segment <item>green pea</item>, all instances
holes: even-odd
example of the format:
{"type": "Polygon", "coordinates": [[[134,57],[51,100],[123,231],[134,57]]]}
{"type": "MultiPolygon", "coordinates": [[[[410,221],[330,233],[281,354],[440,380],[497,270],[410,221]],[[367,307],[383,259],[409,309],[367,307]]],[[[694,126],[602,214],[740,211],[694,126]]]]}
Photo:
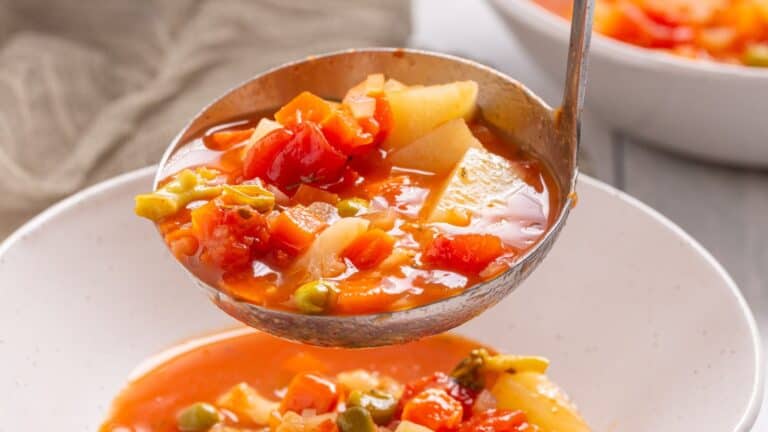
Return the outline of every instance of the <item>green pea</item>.
{"type": "Polygon", "coordinates": [[[319,280],[306,283],[300,286],[294,293],[295,302],[298,308],[302,313],[309,314],[320,314],[326,312],[330,305],[333,292],[333,287],[330,282],[319,280]]]}
{"type": "Polygon", "coordinates": [[[743,60],[744,63],[749,66],[768,67],[768,44],[753,44],[748,46],[744,53],[743,60]]]}
{"type": "Polygon", "coordinates": [[[211,404],[199,402],[189,406],[181,411],[177,418],[179,430],[183,432],[195,432],[206,431],[223,420],[218,410],[211,404]]]}
{"type": "Polygon", "coordinates": [[[368,411],[375,423],[381,425],[385,425],[389,423],[393,416],[397,406],[398,402],[393,396],[385,392],[376,389],[364,392],[360,391],[353,391],[347,400],[347,405],[353,407],[361,407],[368,411]]]}
{"type": "Polygon", "coordinates": [[[351,198],[342,200],[337,203],[337,209],[340,216],[344,217],[348,217],[355,216],[369,207],[369,203],[365,200],[360,198],[351,198]]]}
{"type": "Polygon", "coordinates": [[[341,432],[376,432],[377,428],[369,412],[363,408],[359,407],[350,407],[338,415],[337,420],[337,425],[341,432]]]}

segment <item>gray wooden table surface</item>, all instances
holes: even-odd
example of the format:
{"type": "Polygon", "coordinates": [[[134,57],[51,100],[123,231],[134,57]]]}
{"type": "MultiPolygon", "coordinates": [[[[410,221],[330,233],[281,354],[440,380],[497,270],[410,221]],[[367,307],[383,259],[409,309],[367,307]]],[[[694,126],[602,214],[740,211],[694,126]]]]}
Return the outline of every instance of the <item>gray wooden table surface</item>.
{"type": "MultiPolygon", "coordinates": [[[[750,171],[691,160],[654,148],[612,131],[586,112],[582,130],[587,169],[590,174],[627,192],[653,207],[679,225],[694,237],[719,260],[738,284],[756,316],[766,345],[768,340],[768,171],[750,171]]],[[[414,8],[412,46],[458,54],[493,66],[520,80],[553,105],[558,105],[560,85],[549,81],[545,75],[525,57],[513,34],[507,31],[502,21],[485,2],[474,0],[414,0],[414,8]]],[[[753,430],[768,430],[768,403],[764,402],[762,414],[753,430]]]]}

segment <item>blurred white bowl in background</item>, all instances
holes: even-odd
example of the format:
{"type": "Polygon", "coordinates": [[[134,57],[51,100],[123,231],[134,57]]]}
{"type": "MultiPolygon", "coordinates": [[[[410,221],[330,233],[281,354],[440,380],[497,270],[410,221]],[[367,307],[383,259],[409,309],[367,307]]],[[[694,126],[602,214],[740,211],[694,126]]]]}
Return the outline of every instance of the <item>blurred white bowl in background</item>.
{"type": "MultiPolygon", "coordinates": [[[[672,151],[722,163],[768,167],[768,68],[754,68],[681,58],[665,53],[637,47],[595,34],[592,43],[586,100],[586,107],[615,128],[672,151]]],[[[564,79],[565,65],[569,34],[569,22],[528,0],[491,0],[534,61],[560,83],[564,79]]]]}

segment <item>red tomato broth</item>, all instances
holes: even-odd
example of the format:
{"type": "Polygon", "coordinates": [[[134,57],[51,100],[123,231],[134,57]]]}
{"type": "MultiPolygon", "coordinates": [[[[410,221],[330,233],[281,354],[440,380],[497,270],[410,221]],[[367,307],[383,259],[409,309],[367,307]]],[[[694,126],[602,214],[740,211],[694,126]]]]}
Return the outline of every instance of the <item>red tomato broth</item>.
{"type": "Polygon", "coordinates": [[[309,372],[330,376],[341,372],[359,369],[378,372],[402,383],[411,382],[440,371],[449,371],[473,349],[482,346],[476,342],[453,335],[439,335],[403,345],[359,350],[324,348],[293,343],[259,332],[249,332],[209,343],[182,353],[159,365],[129,384],[114,401],[109,417],[100,430],[104,432],[112,432],[122,427],[135,432],[177,432],[177,413],[186,406],[199,401],[213,401],[234,385],[245,382],[270,399],[281,400],[286,387],[298,373],[309,372]]]}
{"type": "MultiPolygon", "coordinates": [[[[666,51],[684,57],[714,60],[721,62],[754,66],[768,66],[768,3],[757,0],[597,0],[595,15],[595,30],[610,37],[638,46],[666,51]]],[[[568,0],[533,0],[538,4],[555,13],[569,19],[572,12],[572,2],[568,0]]]]}
{"type": "MultiPolygon", "coordinates": [[[[349,259],[344,259],[349,267],[340,276],[326,278],[339,283],[342,292],[328,313],[340,315],[379,312],[411,308],[458,294],[467,288],[496,276],[534,246],[554,221],[558,208],[558,189],[548,167],[478,118],[470,124],[471,131],[487,150],[514,163],[526,184],[522,191],[516,194],[505,209],[474,215],[468,226],[439,223],[426,224],[420,210],[429,203],[430,192],[441,187],[448,177],[391,166],[383,150],[377,149],[351,156],[340,180],[330,185],[311,184],[341,199],[362,197],[381,213],[390,207],[397,217],[388,225],[386,220],[371,223],[384,223],[383,231],[394,240],[393,247],[416,251],[410,259],[384,270],[366,265],[356,268],[349,259]],[[494,265],[482,273],[472,266],[451,269],[434,262],[421,260],[422,252],[435,237],[441,234],[460,236],[467,234],[486,234],[499,237],[504,245],[500,255],[492,260],[494,265]]],[[[297,258],[298,250],[282,249],[274,247],[264,255],[254,258],[252,267],[230,272],[202,259],[200,251],[192,255],[176,254],[177,258],[196,275],[209,284],[219,287],[234,296],[266,307],[295,311],[292,296],[297,287],[306,281],[306,275],[292,270],[291,265],[297,258]]],[[[168,165],[165,172],[169,177],[185,168],[204,166],[221,171],[225,183],[237,184],[243,181],[242,159],[246,151],[245,142],[220,150],[207,148],[211,133],[205,132],[203,137],[193,140],[168,165]]],[[[260,113],[210,128],[216,132],[253,128],[264,115],[260,113]]],[[[166,235],[175,229],[189,229],[190,211],[184,210],[160,222],[166,235]]],[[[194,243],[188,241],[171,250],[186,250],[194,243]]],[[[283,192],[290,195],[296,190],[289,188],[283,192]]]]}

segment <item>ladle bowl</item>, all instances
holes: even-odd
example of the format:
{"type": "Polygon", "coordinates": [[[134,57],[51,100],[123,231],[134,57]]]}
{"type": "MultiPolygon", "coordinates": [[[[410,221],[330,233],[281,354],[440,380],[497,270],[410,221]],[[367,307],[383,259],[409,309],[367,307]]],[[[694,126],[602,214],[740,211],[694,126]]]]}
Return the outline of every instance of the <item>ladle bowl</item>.
{"type": "Polygon", "coordinates": [[[325,98],[340,100],[348,89],[372,73],[381,73],[408,84],[439,84],[459,80],[475,80],[479,86],[478,102],[479,115],[549,167],[559,190],[557,204],[550,209],[550,225],[536,245],[518,259],[514,265],[498,277],[471,287],[457,295],[415,308],[391,312],[349,316],[308,315],[266,308],[234,297],[216,287],[205,283],[190,272],[194,282],[204,290],[218,307],[245,324],[278,336],[309,344],[344,347],[363,347],[402,343],[451,329],[478,315],[516,289],[546,256],[564,225],[573,204],[577,167],[577,155],[579,98],[577,93],[569,106],[567,93],[563,109],[554,110],[519,82],[489,67],[457,57],[408,49],[363,49],[339,52],[308,58],[272,69],[234,88],[205,108],[185,127],[168,148],[159,166],[155,186],[167,175],[164,168],[185,145],[212,126],[252,113],[262,113],[280,106],[301,92],[307,90],[325,98]]]}

